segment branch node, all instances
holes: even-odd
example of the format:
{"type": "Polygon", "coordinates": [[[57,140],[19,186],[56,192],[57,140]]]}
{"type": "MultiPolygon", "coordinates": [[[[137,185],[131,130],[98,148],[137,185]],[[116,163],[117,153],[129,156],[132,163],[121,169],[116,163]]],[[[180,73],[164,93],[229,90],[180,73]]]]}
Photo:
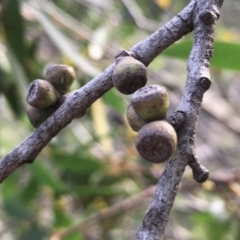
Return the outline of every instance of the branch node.
{"type": "Polygon", "coordinates": [[[208,77],[201,77],[199,80],[200,84],[206,92],[210,87],[211,85],[211,83],[210,79],[206,78],[208,77]]]}
{"type": "Polygon", "coordinates": [[[131,52],[123,49],[122,49],[116,54],[115,58],[117,61],[118,58],[131,56],[132,55],[131,52]]]}
{"type": "Polygon", "coordinates": [[[205,182],[208,178],[209,176],[209,172],[198,160],[196,156],[197,155],[192,155],[191,160],[189,160],[188,164],[192,169],[193,174],[193,178],[196,182],[201,183],[205,182]]]}
{"type": "Polygon", "coordinates": [[[181,111],[176,111],[173,115],[168,118],[167,121],[172,125],[175,130],[177,130],[184,124],[186,117],[185,113],[181,111]]]}
{"type": "Polygon", "coordinates": [[[204,24],[209,24],[209,25],[214,23],[217,19],[218,21],[219,15],[217,12],[213,11],[204,11],[200,13],[199,18],[204,24]]]}

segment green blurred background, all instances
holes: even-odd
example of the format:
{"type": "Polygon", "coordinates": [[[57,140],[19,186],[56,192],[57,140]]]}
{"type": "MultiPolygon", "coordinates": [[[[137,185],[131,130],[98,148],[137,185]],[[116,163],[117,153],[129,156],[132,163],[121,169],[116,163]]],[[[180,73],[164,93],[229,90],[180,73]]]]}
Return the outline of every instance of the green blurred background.
{"type": "MultiPolygon", "coordinates": [[[[136,135],[127,125],[125,115],[130,96],[125,96],[112,89],[94,104],[83,118],[75,120],[47,145],[33,164],[21,167],[0,185],[0,240],[36,240],[41,239],[62,240],[99,240],[128,240],[135,238],[135,234],[142,220],[164,166],[163,164],[155,165],[149,164],[139,156],[134,147],[134,139],[136,135]]],[[[127,49],[149,35],[178,13],[190,1],[184,0],[122,0],[118,1],[76,0],[71,1],[59,0],[0,0],[0,158],[8,153],[34,130],[25,114],[25,100],[28,86],[33,79],[43,78],[43,71],[49,64],[62,63],[73,66],[77,74],[77,81],[72,85],[72,90],[81,87],[113,62],[115,54],[122,48],[127,49]]],[[[171,213],[165,240],[231,240],[240,239],[240,72],[240,35],[239,18],[240,4],[239,0],[227,0],[221,10],[221,17],[216,28],[215,51],[211,66],[212,87],[205,95],[197,133],[197,153],[200,160],[210,171],[210,180],[201,185],[192,180],[191,170],[187,168],[171,213]]],[[[148,68],[149,84],[161,84],[167,88],[170,96],[171,104],[169,115],[175,110],[181,98],[186,78],[186,62],[192,43],[192,33],[161,54],[148,68]]]]}

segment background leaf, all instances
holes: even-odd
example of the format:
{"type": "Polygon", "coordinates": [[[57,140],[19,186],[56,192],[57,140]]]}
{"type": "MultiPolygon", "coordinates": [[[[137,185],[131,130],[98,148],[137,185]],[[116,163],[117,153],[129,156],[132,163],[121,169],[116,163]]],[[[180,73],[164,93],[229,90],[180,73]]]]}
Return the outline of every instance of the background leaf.
{"type": "Polygon", "coordinates": [[[36,180],[43,185],[46,185],[52,188],[54,191],[59,192],[66,190],[65,184],[64,183],[51,169],[46,167],[41,161],[38,161],[34,162],[30,167],[31,171],[33,175],[36,180]]]}
{"type": "MultiPolygon", "coordinates": [[[[212,59],[211,60],[211,67],[218,69],[227,69],[236,71],[240,71],[240,64],[239,66],[240,58],[240,44],[229,43],[221,42],[216,41],[214,44],[214,54],[212,59]]],[[[185,41],[173,45],[163,52],[162,55],[181,59],[186,60],[188,57],[191,50],[192,45],[192,41],[185,41]]]]}
{"type": "Polygon", "coordinates": [[[4,7],[2,14],[2,23],[4,27],[6,36],[8,43],[12,50],[16,55],[18,61],[24,62],[26,59],[26,51],[25,38],[25,34],[24,23],[21,15],[20,14],[20,6],[19,1],[13,0],[8,0],[4,7]]]}

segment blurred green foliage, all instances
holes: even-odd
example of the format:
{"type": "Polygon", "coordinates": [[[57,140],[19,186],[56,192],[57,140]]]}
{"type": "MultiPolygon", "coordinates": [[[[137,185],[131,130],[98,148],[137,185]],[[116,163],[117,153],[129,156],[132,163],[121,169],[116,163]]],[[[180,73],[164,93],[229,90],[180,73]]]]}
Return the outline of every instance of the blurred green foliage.
{"type": "MultiPolygon", "coordinates": [[[[235,43],[231,43],[221,42],[216,41],[214,44],[214,54],[211,60],[211,67],[219,70],[224,69],[232,70],[236,71],[240,71],[239,65],[240,59],[240,54],[239,56],[240,49],[240,45],[235,43]]],[[[192,45],[192,41],[185,41],[178,44],[176,44],[169,48],[165,51],[164,50],[163,55],[171,57],[176,58],[187,60],[189,54],[191,50],[192,45]]]]}
{"type": "MultiPolygon", "coordinates": [[[[125,205],[112,217],[96,221],[92,224],[84,225],[91,215],[104,209],[108,209],[125,199],[157,183],[162,171],[163,165],[151,165],[139,157],[134,147],[134,134],[126,124],[125,113],[129,99],[113,89],[104,95],[100,103],[101,111],[92,107],[83,118],[75,120],[46,146],[33,164],[22,167],[5,180],[0,187],[1,196],[0,227],[0,238],[22,240],[48,239],[60,230],[69,228],[78,222],[83,223],[78,229],[61,238],[65,240],[86,239],[133,239],[151,198],[142,199],[141,205],[133,205],[129,210],[125,205]],[[100,123],[95,119],[94,115],[101,119],[100,123]],[[102,131],[99,136],[99,127],[102,131]]],[[[150,34],[181,10],[189,1],[169,1],[169,8],[161,8],[160,1],[150,1],[138,0],[129,5],[123,3],[127,1],[107,1],[85,0],[66,1],[62,0],[47,1],[27,0],[9,0],[0,2],[0,112],[0,158],[6,154],[32,132],[33,128],[25,116],[25,97],[29,83],[35,79],[42,78],[44,68],[51,63],[62,63],[74,66],[78,75],[72,89],[79,88],[99,72],[103,70],[114,61],[114,56],[121,47],[127,49],[150,34]]],[[[181,191],[174,207],[166,234],[166,239],[191,240],[239,239],[239,192],[232,190],[226,183],[221,191],[214,192],[214,188],[210,188],[193,185],[187,192],[181,191]],[[213,212],[208,203],[216,206],[219,201],[223,204],[213,212]],[[195,196],[196,207],[190,207],[192,199],[188,195],[195,196]],[[196,206],[201,203],[202,208],[196,206]]],[[[149,83],[162,84],[169,89],[172,102],[172,112],[179,101],[185,78],[185,65],[192,44],[189,37],[172,46],[153,62],[149,68],[149,83]],[[183,64],[177,61],[178,57],[183,60],[183,64]]],[[[239,32],[235,31],[233,25],[230,30],[223,19],[217,32],[214,57],[212,61],[212,72],[217,79],[226,70],[237,71],[229,73],[232,78],[239,77],[239,32]]],[[[230,149],[232,159],[239,163],[240,155],[237,150],[230,149]]],[[[182,185],[192,182],[188,171],[182,185]]],[[[208,121],[209,115],[214,114],[209,112],[202,116],[210,125],[214,120],[208,121]]],[[[215,132],[220,120],[214,119],[215,132]]],[[[235,6],[239,2],[231,0],[229,4],[235,6]]],[[[205,129],[204,136],[199,137],[203,141],[207,134],[205,129]]]]}

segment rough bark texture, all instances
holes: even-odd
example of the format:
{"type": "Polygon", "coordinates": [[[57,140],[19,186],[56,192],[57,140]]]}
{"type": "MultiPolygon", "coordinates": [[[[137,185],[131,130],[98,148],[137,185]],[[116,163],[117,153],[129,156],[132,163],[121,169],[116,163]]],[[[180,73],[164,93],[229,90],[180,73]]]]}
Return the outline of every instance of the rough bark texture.
{"type": "MultiPolygon", "coordinates": [[[[0,182],[1,182],[20,166],[24,164],[33,162],[39,153],[49,142],[55,136],[77,116],[84,113],[89,106],[106,92],[113,87],[112,79],[112,75],[114,64],[113,64],[104,71],[80,89],[69,96],[68,96],[66,100],[56,112],[51,116],[37,129],[18,146],[0,160],[0,182]]],[[[186,8],[170,21],[147,38],[134,46],[131,49],[135,58],[139,60],[147,66],[165,49],[183,36],[192,31],[192,20],[191,16],[195,1],[192,1],[186,8]]]]}
{"type": "Polygon", "coordinates": [[[167,161],[164,171],[160,179],[152,201],[148,209],[141,226],[137,234],[137,239],[155,240],[162,239],[171,209],[183,174],[188,162],[196,162],[195,149],[195,134],[198,118],[201,108],[201,104],[204,92],[210,87],[209,63],[213,50],[213,46],[215,21],[217,20],[219,15],[218,10],[222,4],[223,1],[215,0],[200,0],[191,2],[195,4],[191,15],[194,28],[194,43],[189,57],[187,69],[188,71],[187,79],[184,93],[177,111],[184,113],[185,117],[184,123],[178,131],[178,148],[175,154],[171,159],[167,161]]]}
{"type": "MultiPolygon", "coordinates": [[[[165,49],[186,34],[194,29],[194,45],[188,61],[188,74],[185,88],[183,96],[175,115],[168,119],[178,131],[178,148],[174,156],[167,162],[163,173],[157,186],[155,194],[140,228],[137,234],[137,239],[141,240],[145,239],[150,240],[162,239],[171,208],[173,204],[182,175],[188,163],[194,168],[199,170],[199,164],[195,155],[195,133],[203,95],[206,90],[210,87],[209,73],[208,68],[213,49],[213,34],[216,21],[218,17],[218,10],[221,6],[224,0],[192,0],[188,6],[181,12],[164,26],[147,38],[134,46],[130,49],[134,57],[139,60],[147,66],[165,49]]],[[[45,121],[42,125],[11,152],[1,159],[0,164],[0,183],[15,170],[23,164],[33,162],[36,157],[51,139],[55,136],[77,116],[83,115],[86,109],[113,86],[112,81],[112,75],[114,63],[106,69],[106,70],[80,89],[71,94],[56,112],[45,121]]]]}

